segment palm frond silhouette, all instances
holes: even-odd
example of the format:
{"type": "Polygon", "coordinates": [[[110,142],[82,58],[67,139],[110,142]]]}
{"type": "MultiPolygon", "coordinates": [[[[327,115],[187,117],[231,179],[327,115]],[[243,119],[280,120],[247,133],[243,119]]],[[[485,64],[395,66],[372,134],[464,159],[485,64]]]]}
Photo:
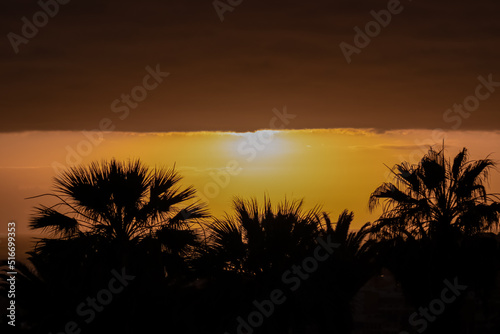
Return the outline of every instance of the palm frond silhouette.
{"type": "Polygon", "coordinates": [[[53,193],[40,195],[54,197],[58,202],[52,206],[37,206],[30,222],[30,228],[52,234],[56,239],[44,238],[32,254],[40,259],[47,254],[61,254],[61,242],[66,242],[66,246],[76,251],[79,249],[71,246],[78,239],[88,241],[89,235],[94,236],[93,243],[89,243],[79,251],[81,261],[106,249],[111,249],[124,265],[134,253],[142,250],[153,258],[157,257],[158,261],[171,259],[178,263],[179,258],[193,251],[199,240],[195,229],[201,221],[209,216],[206,206],[195,198],[195,189],[191,186],[183,188],[178,184],[182,178],[174,169],[148,168],[139,161],[120,162],[113,160],[92,163],[88,166],[73,167],[55,179],[55,189],[53,193]]]}
{"type": "Polygon", "coordinates": [[[380,200],[384,200],[383,214],[375,223],[373,227],[381,237],[387,236],[392,237],[400,236],[404,238],[419,239],[434,239],[454,235],[470,235],[487,230],[497,225],[500,214],[500,205],[498,201],[498,195],[487,193],[485,186],[490,170],[496,166],[495,162],[488,158],[475,161],[469,159],[468,151],[465,147],[458,153],[452,161],[445,158],[444,149],[437,151],[430,147],[428,153],[424,155],[418,164],[414,165],[404,162],[395,166],[392,170],[395,181],[391,183],[385,182],[370,195],[369,206],[371,210],[380,205],[380,200]]]}
{"type": "Polygon", "coordinates": [[[314,246],[322,225],[319,206],[307,211],[303,209],[303,200],[286,200],[273,207],[269,198],[265,198],[261,207],[255,198],[247,200],[238,197],[233,200],[234,216],[226,215],[225,219],[215,219],[209,227],[209,253],[212,258],[217,260],[219,265],[225,269],[246,274],[251,276],[282,267],[292,259],[303,256],[314,246]]]}

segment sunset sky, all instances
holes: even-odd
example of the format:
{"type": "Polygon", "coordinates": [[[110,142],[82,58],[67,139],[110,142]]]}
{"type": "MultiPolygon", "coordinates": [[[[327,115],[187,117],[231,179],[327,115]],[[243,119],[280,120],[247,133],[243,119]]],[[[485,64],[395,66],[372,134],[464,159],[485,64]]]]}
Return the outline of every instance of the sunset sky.
{"type": "MultiPolygon", "coordinates": [[[[259,0],[229,1],[237,5],[221,14],[212,1],[70,1],[64,4],[46,0],[53,15],[36,14],[43,10],[37,1],[4,1],[0,6],[1,29],[4,36],[0,49],[1,66],[0,133],[0,227],[15,219],[24,233],[32,207],[41,201],[23,199],[50,191],[53,178],[59,169],[100,159],[140,159],[150,166],[174,166],[184,177],[184,185],[193,184],[216,216],[228,210],[232,195],[263,197],[266,192],[275,200],[305,197],[306,208],[319,204],[335,217],[345,208],[355,211],[355,228],[378,217],[367,210],[368,195],[388,178],[387,167],[403,161],[416,162],[430,145],[445,143],[447,155],[455,155],[461,147],[469,147],[473,160],[489,156],[500,161],[500,39],[499,2],[491,0],[467,1],[356,1],[291,1],[275,3],[259,0]],[[361,48],[357,31],[364,31],[372,20],[378,30],[369,32],[361,48]],[[47,16],[30,37],[25,36],[30,29],[22,26],[47,16]],[[346,58],[342,43],[355,47],[359,51],[346,58]],[[225,179],[232,167],[239,172],[225,179]],[[376,16],[387,24],[376,23],[376,16]]],[[[500,175],[496,171],[491,178],[491,191],[500,192],[500,175]]]]}

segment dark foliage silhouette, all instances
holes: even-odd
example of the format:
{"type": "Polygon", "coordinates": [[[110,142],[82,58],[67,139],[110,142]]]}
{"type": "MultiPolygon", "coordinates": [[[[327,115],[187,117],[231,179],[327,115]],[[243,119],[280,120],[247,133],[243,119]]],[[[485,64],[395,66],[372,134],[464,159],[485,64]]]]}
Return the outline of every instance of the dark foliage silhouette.
{"type": "MultiPolygon", "coordinates": [[[[353,300],[359,290],[386,267],[401,286],[407,303],[418,309],[441,295],[444,279],[458,278],[468,289],[427,327],[426,333],[495,333],[499,332],[500,301],[500,245],[498,236],[490,231],[499,223],[500,207],[498,195],[489,193],[486,188],[489,172],[495,168],[495,162],[490,159],[471,161],[465,148],[451,160],[445,158],[444,148],[438,151],[431,148],[416,165],[402,162],[393,168],[394,182],[381,184],[370,196],[369,207],[373,209],[382,203],[383,214],[374,222],[365,224],[358,230],[351,230],[354,213],[344,210],[335,222],[318,205],[306,211],[303,200],[284,200],[274,206],[266,195],[263,201],[235,197],[231,211],[221,218],[211,217],[205,205],[196,199],[194,188],[180,186],[181,176],[173,169],[148,168],[139,161],[120,162],[113,160],[72,168],[56,177],[54,192],[35,197],[50,199],[54,203],[36,207],[30,223],[32,229],[43,231],[50,236],[38,240],[30,255],[31,266],[17,264],[19,321],[27,325],[17,332],[32,333],[60,332],[68,321],[75,317],[75,307],[107,286],[114,270],[125,268],[135,279],[90,324],[82,324],[82,333],[132,333],[155,332],[159,329],[176,333],[236,333],[239,317],[243,318],[255,310],[254,302],[268,299],[270,292],[277,289],[283,292],[287,302],[276,306],[262,324],[253,329],[253,333],[294,334],[315,333],[350,333],[357,328],[352,315],[353,300]],[[322,259],[318,261],[316,251],[326,243],[336,245],[335,251],[322,251],[322,259]],[[287,272],[295,274],[294,289],[286,278],[287,272]],[[310,266],[308,271],[296,270],[306,263],[310,266]]],[[[5,292],[7,274],[0,270],[0,291],[5,292]]]]}
{"type": "Polygon", "coordinates": [[[235,318],[250,313],[253,300],[265,299],[273,289],[290,290],[284,283],[284,273],[313,255],[315,249],[320,245],[318,238],[330,239],[338,244],[338,250],[317,268],[317,273],[311,273],[301,284],[301,288],[288,295],[286,303],[278,308],[271,318],[261,327],[254,329],[256,333],[301,333],[308,328],[313,328],[320,333],[329,333],[333,325],[339,333],[348,332],[351,322],[349,302],[356,292],[366,281],[373,272],[375,266],[370,261],[368,254],[369,247],[365,240],[369,231],[369,223],[356,232],[349,231],[353,218],[353,212],[343,211],[337,222],[332,223],[328,215],[316,207],[310,210],[303,210],[303,200],[290,201],[286,200],[273,207],[269,198],[264,197],[263,205],[259,205],[257,200],[237,198],[233,201],[234,215],[227,215],[223,220],[215,219],[208,229],[209,240],[208,249],[204,250],[199,260],[207,266],[202,273],[211,277],[208,291],[214,291],[204,296],[210,299],[217,295],[224,295],[224,304],[215,312],[225,319],[224,326],[216,329],[225,330],[229,328],[228,324],[236,328],[235,318]]]}
{"type": "MultiPolygon", "coordinates": [[[[97,293],[109,281],[111,270],[126,268],[129,273],[138,276],[128,293],[140,302],[143,296],[159,296],[143,302],[146,306],[157,303],[166,283],[179,280],[190,272],[189,259],[201,242],[200,235],[196,228],[208,215],[206,208],[196,200],[194,187],[180,188],[179,183],[181,178],[174,169],[149,169],[138,161],[120,162],[113,160],[72,168],[55,179],[55,189],[53,193],[41,195],[56,198],[57,204],[50,206],[38,205],[30,223],[31,228],[53,234],[52,238],[42,238],[31,253],[30,260],[36,267],[57,305],[55,314],[64,314],[67,309],[74,313],[74,309],[66,307],[97,293]]],[[[130,307],[124,314],[139,316],[130,307]]],[[[59,316],[62,322],[69,317],[59,316]]],[[[47,325],[57,323],[57,319],[47,325]]]]}
{"type": "Polygon", "coordinates": [[[181,178],[174,169],[149,169],[138,161],[122,163],[112,160],[108,162],[94,163],[87,167],[75,167],[55,179],[56,187],[54,193],[45,195],[57,198],[59,202],[53,206],[38,206],[30,224],[32,229],[40,229],[60,237],[56,239],[43,239],[32,255],[42,257],[63,242],[72,243],[84,242],[88,247],[74,247],[81,250],[81,256],[92,256],[92,253],[103,251],[98,247],[106,244],[107,248],[115,251],[116,260],[122,265],[129,265],[130,257],[138,249],[143,249],[153,257],[161,255],[168,264],[178,265],[178,259],[190,252],[200,242],[192,224],[199,224],[200,219],[208,217],[208,213],[203,205],[195,201],[195,190],[192,186],[182,189],[178,184],[181,178]],[[92,243],[80,239],[93,238],[92,243]],[[150,254],[156,250],[158,254],[150,254]]]}
{"type": "MultiPolygon", "coordinates": [[[[442,293],[444,279],[451,281],[457,276],[462,283],[469,287],[468,293],[482,297],[482,304],[491,304],[483,290],[491,290],[498,270],[498,241],[482,233],[498,225],[500,206],[497,195],[488,193],[485,186],[490,170],[495,167],[495,162],[488,158],[475,161],[468,160],[468,151],[464,148],[451,160],[445,159],[444,148],[438,152],[431,147],[416,166],[405,162],[395,166],[392,170],[395,179],[394,183],[384,183],[371,194],[369,204],[371,209],[378,205],[380,200],[385,200],[382,216],[373,224],[373,238],[378,241],[378,258],[381,264],[389,268],[401,283],[407,299],[416,308],[426,305],[442,293]],[[470,246],[483,239],[483,250],[489,249],[492,253],[482,253],[470,246]],[[485,266],[476,266],[481,262],[485,266]]],[[[458,302],[448,307],[445,313],[430,325],[428,332],[461,331],[461,323],[455,320],[460,318],[459,314],[464,306],[465,295],[458,302]]]]}
{"type": "Polygon", "coordinates": [[[467,148],[463,148],[452,161],[446,159],[444,155],[444,148],[438,152],[431,147],[416,166],[405,162],[395,166],[392,170],[395,179],[394,183],[385,183],[380,186],[371,194],[369,204],[371,209],[375,208],[381,199],[385,200],[384,213],[375,223],[373,229],[382,237],[401,236],[405,238],[438,239],[444,239],[459,235],[470,235],[487,230],[498,223],[500,212],[500,206],[497,195],[487,193],[484,184],[487,179],[489,171],[496,165],[492,160],[487,158],[476,161],[469,161],[467,148]]]}

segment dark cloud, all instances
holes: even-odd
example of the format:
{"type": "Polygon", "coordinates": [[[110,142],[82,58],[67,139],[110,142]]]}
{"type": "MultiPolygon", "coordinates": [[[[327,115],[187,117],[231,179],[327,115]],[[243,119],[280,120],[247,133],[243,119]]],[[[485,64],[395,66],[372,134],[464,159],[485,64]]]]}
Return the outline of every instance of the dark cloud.
{"type": "MultiPolygon", "coordinates": [[[[6,37],[0,49],[1,69],[0,131],[41,130],[75,130],[96,128],[102,118],[111,118],[121,131],[253,130],[267,127],[274,108],[285,106],[298,117],[289,126],[293,128],[357,127],[385,129],[450,127],[442,119],[443,111],[474,93],[478,76],[491,74],[500,82],[499,47],[500,21],[496,20],[500,4],[492,0],[468,1],[402,1],[405,10],[392,17],[391,23],[358,54],[353,54],[351,65],[346,62],[339,47],[340,42],[353,43],[355,25],[361,27],[373,19],[369,11],[386,9],[387,1],[292,1],[272,3],[261,0],[245,0],[220,22],[211,1],[72,1],[60,7],[59,12],[28,44],[19,46],[20,54],[15,54],[6,37]],[[142,82],[146,66],[157,65],[172,74],[122,121],[110,108],[111,102],[142,82]]],[[[1,32],[6,36],[10,32],[20,33],[23,15],[29,18],[40,9],[36,1],[11,1],[3,2],[0,10],[1,32]]],[[[474,114],[462,123],[463,129],[498,129],[500,91],[481,104],[474,114]]]]}

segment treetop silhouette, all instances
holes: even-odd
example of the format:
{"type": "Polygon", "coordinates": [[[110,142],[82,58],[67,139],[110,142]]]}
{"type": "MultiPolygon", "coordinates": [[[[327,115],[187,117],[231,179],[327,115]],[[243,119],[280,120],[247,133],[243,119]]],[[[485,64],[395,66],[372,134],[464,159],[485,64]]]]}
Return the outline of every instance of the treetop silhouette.
{"type": "Polygon", "coordinates": [[[391,169],[394,176],[394,182],[381,184],[370,196],[368,207],[372,210],[380,204],[380,200],[384,200],[382,216],[374,223],[373,230],[381,238],[399,236],[412,239],[441,239],[455,235],[470,235],[487,230],[498,225],[498,220],[500,216],[500,206],[497,194],[491,194],[487,192],[485,186],[490,170],[496,166],[495,162],[488,158],[475,161],[469,159],[468,150],[464,148],[451,160],[445,158],[443,147],[439,152],[431,147],[418,163],[414,165],[404,162],[391,169]]]}

